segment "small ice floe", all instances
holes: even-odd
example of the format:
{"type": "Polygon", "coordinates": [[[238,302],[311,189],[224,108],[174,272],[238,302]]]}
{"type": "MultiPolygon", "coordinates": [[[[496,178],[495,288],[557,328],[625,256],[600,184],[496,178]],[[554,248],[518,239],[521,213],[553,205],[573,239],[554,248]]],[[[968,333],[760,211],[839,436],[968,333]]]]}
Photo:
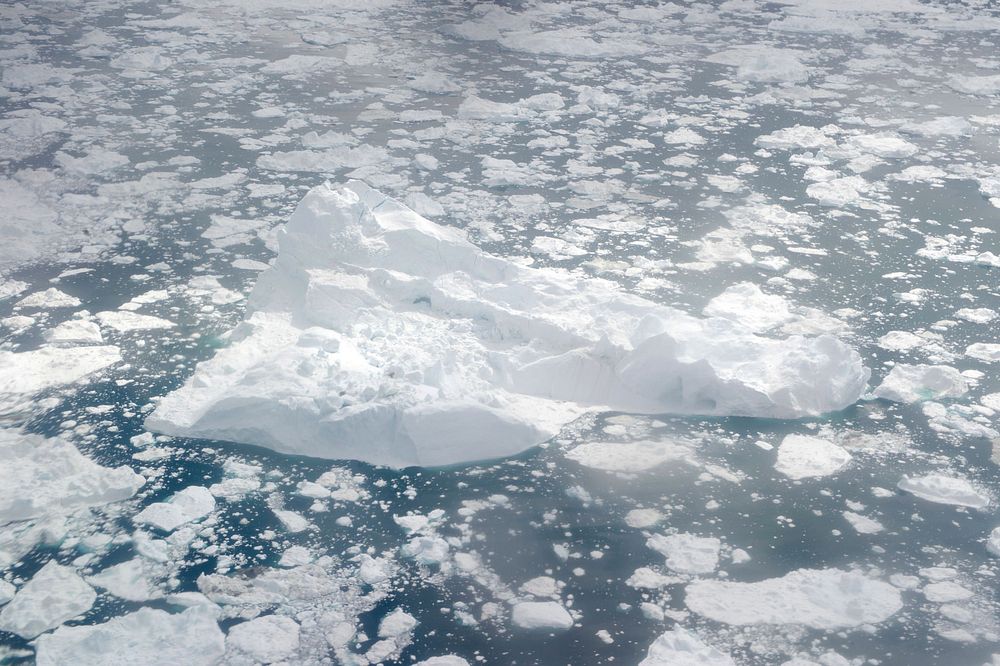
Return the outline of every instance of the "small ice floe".
{"type": "Polygon", "coordinates": [[[851,461],[851,455],[843,448],[827,440],[816,437],[792,434],[785,437],[779,446],[774,469],[790,478],[798,480],[804,478],[829,476],[839,471],[851,461]]]}
{"type": "Polygon", "coordinates": [[[57,666],[63,664],[74,664],[80,666],[106,666],[127,655],[127,661],[153,666],[171,666],[177,664],[192,666],[211,666],[218,663],[225,653],[225,638],[216,621],[216,614],[211,605],[198,605],[176,614],[150,608],[142,608],[133,613],[114,618],[102,624],[62,627],[38,640],[36,647],[36,658],[39,666],[57,666]]]}
{"type": "Polygon", "coordinates": [[[515,604],[512,610],[512,622],[517,627],[530,630],[557,630],[562,631],[570,629],[575,622],[572,617],[561,603],[554,601],[537,602],[533,601],[523,601],[515,604]]]}
{"type": "Polygon", "coordinates": [[[956,398],[965,394],[968,389],[967,381],[957,369],[942,365],[918,365],[896,364],[883,381],[872,393],[876,397],[900,403],[911,403],[926,400],[939,400],[945,398],[956,398]]]}
{"type": "Polygon", "coordinates": [[[854,627],[881,622],[889,618],[903,607],[900,592],[891,585],[858,572],[835,569],[799,569],[783,576],[749,583],[703,580],[690,583],[686,589],[685,603],[691,611],[715,621],[733,625],[771,624],[778,625],[802,625],[810,628],[828,630],[854,627]]]}
{"type": "Polygon", "coordinates": [[[646,657],[640,662],[639,666],[735,666],[736,662],[727,654],[713,647],[706,644],[695,634],[681,627],[677,626],[659,636],[649,648],[646,657]]]}
{"type": "Polygon", "coordinates": [[[190,486],[176,493],[167,502],[157,502],[149,505],[132,519],[138,524],[147,524],[165,532],[171,532],[182,525],[204,518],[215,509],[215,499],[207,488],[199,486],[190,486]]]}
{"type": "Polygon", "coordinates": [[[19,589],[12,600],[0,612],[0,630],[10,632],[27,639],[33,638],[87,612],[96,600],[98,594],[72,568],[50,561],[19,589]]]}
{"type": "Polygon", "coordinates": [[[937,473],[916,477],[905,477],[897,483],[898,488],[915,496],[930,502],[981,509],[990,504],[990,498],[966,479],[937,473]]]}

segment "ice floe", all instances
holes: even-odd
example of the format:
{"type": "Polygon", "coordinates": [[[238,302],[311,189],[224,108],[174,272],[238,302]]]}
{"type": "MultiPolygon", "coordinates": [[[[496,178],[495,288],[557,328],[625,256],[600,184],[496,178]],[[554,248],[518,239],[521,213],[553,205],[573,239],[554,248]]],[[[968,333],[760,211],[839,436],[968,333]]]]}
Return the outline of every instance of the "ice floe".
{"type": "Polygon", "coordinates": [[[930,502],[975,508],[984,508],[990,504],[990,498],[968,481],[962,478],[935,473],[917,477],[905,477],[897,484],[900,489],[930,502]]]}
{"type": "Polygon", "coordinates": [[[190,486],[176,493],[167,501],[150,504],[133,518],[137,524],[147,524],[165,532],[170,532],[185,524],[205,517],[215,509],[215,501],[209,490],[200,486],[190,486]]]}
{"type": "Polygon", "coordinates": [[[512,610],[512,621],[514,625],[523,629],[538,630],[567,630],[573,626],[574,620],[567,610],[560,603],[553,601],[536,602],[528,601],[516,603],[512,610]]]}
{"type": "Polygon", "coordinates": [[[96,601],[97,593],[72,568],[50,561],[19,589],[12,600],[0,612],[0,630],[11,632],[27,639],[33,638],[87,612],[96,601]]]}
{"type": "Polygon", "coordinates": [[[669,535],[654,535],[647,540],[647,546],[664,556],[667,567],[677,573],[690,574],[705,574],[713,572],[718,565],[721,541],[713,537],[701,537],[691,534],[681,533],[669,535]]]}
{"type": "Polygon", "coordinates": [[[806,478],[828,476],[839,471],[851,461],[851,454],[843,448],[827,440],[818,437],[790,434],[785,437],[779,446],[774,469],[790,478],[797,480],[806,478]]]}
{"type": "Polygon", "coordinates": [[[646,657],[640,662],[640,666],[736,666],[734,660],[728,655],[715,648],[705,644],[697,635],[679,626],[660,635],[649,648],[646,657]]]}
{"type": "Polygon", "coordinates": [[[817,629],[841,629],[886,621],[904,606],[899,591],[891,585],[858,572],[835,569],[801,569],[779,577],[750,583],[707,580],[691,583],[686,587],[685,604],[693,611],[715,621],[735,625],[767,624],[790,625],[798,624],[817,629]]]}
{"type": "Polygon", "coordinates": [[[897,402],[910,403],[925,400],[939,400],[943,398],[956,398],[964,395],[968,388],[967,381],[958,370],[949,366],[935,365],[915,365],[897,364],[873,392],[873,396],[897,402]]]}
{"type": "Polygon", "coordinates": [[[135,612],[114,618],[102,624],[63,627],[38,639],[35,656],[39,666],[55,666],[71,663],[83,666],[104,666],[117,663],[140,663],[152,666],[173,666],[177,664],[187,664],[193,666],[210,666],[219,662],[225,653],[224,638],[210,606],[198,605],[176,614],[157,609],[142,608],[135,612]]]}
{"type": "Polygon", "coordinates": [[[80,509],[99,506],[128,499],[144,484],[145,479],[127,467],[109,468],[100,466],[85,456],[71,443],[61,438],[49,438],[0,428],[0,456],[5,461],[0,467],[0,525],[53,515],[64,515],[80,509]]]}

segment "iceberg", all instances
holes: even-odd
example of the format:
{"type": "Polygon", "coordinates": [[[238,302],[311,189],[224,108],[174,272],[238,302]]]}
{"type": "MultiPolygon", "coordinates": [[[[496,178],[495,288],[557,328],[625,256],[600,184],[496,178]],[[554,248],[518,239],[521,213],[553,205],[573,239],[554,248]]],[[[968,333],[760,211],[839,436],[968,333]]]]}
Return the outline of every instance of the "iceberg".
{"type": "Polygon", "coordinates": [[[587,410],[614,410],[633,413],[802,418],[839,410],[858,400],[870,377],[857,352],[831,335],[764,338],[738,322],[718,317],[697,317],[628,293],[615,283],[554,268],[529,267],[484,252],[456,229],[435,224],[359,181],[338,188],[326,183],[309,191],[279,234],[279,253],[272,267],[262,272],[250,297],[245,320],[227,335],[228,345],[198,367],[186,384],[161,399],[145,423],[150,430],[174,436],[215,439],[258,445],[286,453],[333,459],[354,459],[392,467],[448,465],[509,456],[546,441],[587,410]]]}

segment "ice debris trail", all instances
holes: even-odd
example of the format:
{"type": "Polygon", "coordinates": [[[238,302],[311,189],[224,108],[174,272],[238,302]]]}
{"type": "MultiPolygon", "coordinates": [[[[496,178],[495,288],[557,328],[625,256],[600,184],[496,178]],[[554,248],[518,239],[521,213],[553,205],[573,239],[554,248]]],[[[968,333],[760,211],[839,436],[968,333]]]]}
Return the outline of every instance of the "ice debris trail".
{"type": "Polygon", "coordinates": [[[590,407],[628,412],[799,418],[842,409],[860,398],[870,374],[855,351],[832,336],[767,338],[724,318],[699,318],[625,292],[615,283],[558,269],[529,267],[485,253],[453,228],[439,226],[361,182],[351,181],[345,187],[317,186],[306,195],[279,236],[279,254],[272,267],[263,272],[251,296],[246,319],[228,334],[228,346],[200,365],[187,383],[161,400],[146,422],[149,429],[166,434],[250,443],[289,453],[402,467],[447,465],[511,455],[548,439],[590,407]]]}

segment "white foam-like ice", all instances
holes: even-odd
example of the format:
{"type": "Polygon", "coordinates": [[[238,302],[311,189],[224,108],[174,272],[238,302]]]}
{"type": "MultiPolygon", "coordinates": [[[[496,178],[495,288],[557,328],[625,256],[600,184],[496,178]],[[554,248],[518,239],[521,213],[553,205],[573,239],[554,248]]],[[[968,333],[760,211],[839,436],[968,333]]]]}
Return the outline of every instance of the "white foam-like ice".
{"type": "Polygon", "coordinates": [[[263,272],[250,298],[248,318],[229,335],[230,345],[202,365],[183,387],[163,399],[146,423],[151,429],[170,434],[254,443],[285,452],[332,458],[348,458],[395,466],[449,464],[509,455],[546,440],[589,406],[638,413],[678,413],[796,418],[838,410],[857,400],[869,377],[857,353],[832,336],[765,338],[728,319],[698,318],[627,293],[613,283],[556,269],[526,267],[481,251],[456,230],[436,225],[360,182],[343,187],[320,186],[309,192],[279,236],[280,253],[272,268],[263,272]]]}

